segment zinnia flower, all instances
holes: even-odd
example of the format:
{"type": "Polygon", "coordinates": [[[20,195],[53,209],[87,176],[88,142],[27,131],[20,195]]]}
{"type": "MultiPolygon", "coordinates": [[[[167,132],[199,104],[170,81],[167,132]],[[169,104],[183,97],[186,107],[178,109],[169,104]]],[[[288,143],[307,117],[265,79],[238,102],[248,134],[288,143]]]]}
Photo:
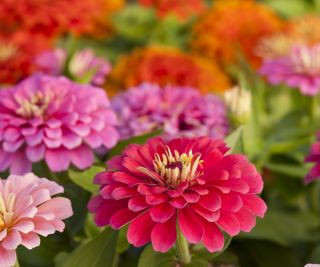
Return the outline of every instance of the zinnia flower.
{"type": "Polygon", "coordinates": [[[286,56],[270,59],[266,59],[260,70],[260,74],[266,77],[268,81],[272,84],[279,84],[283,83],[290,87],[294,87],[299,88],[302,94],[307,95],[313,95],[317,94],[320,90],[320,45],[310,47],[302,45],[298,45],[293,47],[290,53],[286,56]]]}
{"type": "Polygon", "coordinates": [[[42,75],[34,75],[11,88],[0,90],[0,172],[10,167],[10,173],[25,173],[31,170],[32,163],[44,160],[53,172],[67,170],[71,163],[80,169],[88,168],[94,162],[93,149],[103,146],[110,148],[118,141],[118,133],[115,129],[116,116],[110,107],[108,98],[103,90],[87,85],[76,84],[63,77],[59,78],[42,75]]]}
{"type": "Polygon", "coordinates": [[[311,150],[309,155],[306,157],[305,161],[307,162],[314,163],[315,165],[309,172],[305,178],[304,181],[305,183],[309,183],[314,181],[320,178],[320,132],[318,132],[317,137],[317,141],[311,146],[311,150]]]}
{"type": "Polygon", "coordinates": [[[0,0],[0,32],[14,32],[18,30],[22,30],[45,35],[45,36],[54,37],[70,32],[78,35],[89,34],[93,36],[102,35],[110,33],[111,28],[109,16],[123,6],[125,0],[73,0],[72,3],[68,0],[18,0],[0,0]]]}
{"type": "Polygon", "coordinates": [[[0,180],[0,267],[10,267],[14,265],[16,261],[16,249],[20,244],[28,249],[31,249],[40,245],[40,240],[39,236],[47,236],[57,232],[63,232],[65,225],[63,220],[73,215],[71,204],[69,200],[63,197],[52,197],[63,192],[63,187],[52,181],[50,181],[45,178],[40,178],[31,173],[21,176],[11,175],[5,180],[0,180]]]}
{"type": "MultiPolygon", "coordinates": [[[[103,58],[95,56],[94,52],[90,49],[85,49],[76,52],[71,58],[68,64],[68,71],[71,76],[76,80],[81,80],[90,78],[89,83],[97,86],[102,85],[105,81],[107,75],[111,70],[111,64],[103,58]]],[[[52,75],[62,75],[63,73],[67,58],[67,54],[65,50],[61,48],[57,48],[57,49],[50,51],[45,52],[39,55],[36,59],[36,63],[38,66],[44,73],[52,75]]]]}
{"type": "Polygon", "coordinates": [[[0,35],[0,84],[13,84],[31,74],[37,69],[33,61],[36,56],[41,53],[45,50],[51,47],[51,42],[48,38],[38,35],[27,32],[18,31],[13,34],[7,35],[0,35]]]}
{"type": "Polygon", "coordinates": [[[108,82],[107,91],[113,92],[119,90],[123,90],[140,84],[144,82],[156,83],[162,86],[170,85],[183,86],[188,86],[199,89],[203,92],[216,91],[222,91],[229,88],[229,80],[219,67],[212,62],[194,55],[185,54],[178,49],[166,47],[156,47],[155,46],[134,50],[131,54],[121,57],[112,71],[108,82]]]}
{"type": "Polygon", "coordinates": [[[208,136],[216,138],[223,138],[226,134],[228,130],[228,123],[226,117],[226,111],[223,102],[217,97],[211,94],[205,95],[201,95],[199,91],[192,88],[167,86],[161,89],[158,85],[144,84],[133,88],[113,98],[111,103],[113,108],[117,114],[119,119],[119,130],[121,138],[125,139],[130,137],[147,133],[162,128],[164,131],[163,135],[167,139],[175,137],[181,137],[208,136]]]}
{"type": "Polygon", "coordinates": [[[231,64],[236,62],[237,53],[241,52],[253,66],[258,67],[261,61],[255,54],[255,49],[260,39],[278,32],[282,29],[282,23],[279,17],[269,8],[265,5],[249,0],[244,1],[240,0],[231,0],[229,1],[215,1],[212,8],[202,15],[196,23],[193,30],[194,34],[194,38],[192,38],[192,47],[201,54],[214,60],[217,60],[223,64],[231,64]]]}
{"type": "Polygon", "coordinates": [[[193,16],[202,13],[205,9],[205,4],[203,0],[187,0],[189,1],[181,0],[139,0],[139,4],[149,7],[154,7],[157,11],[158,15],[160,18],[164,17],[169,14],[173,14],[183,21],[188,19],[193,16]]]}
{"type": "Polygon", "coordinates": [[[95,178],[95,182],[101,186],[99,195],[95,196],[89,203],[89,210],[95,214],[94,219],[98,226],[110,225],[113,229],[118,229],[129,223],[127,236],[130,244],[139,247],[151,242],[155,251],[166,252],[176,243],[177,228],[190,243],[195,244],[202,242],[210,252],[221,250],[225,244],[222,230],[232,236],[237,235],[241,231],[249,232],[254,226],[256,221],[255,216],[263,217],[266,211],[266,204],[256,195],[262,191],[263,182],[261,177],[253,165],[249,163],[245,156],[234,154],[226,155],[228,149],[222,141],[204,137],[198,138],[181,138],[166,142],[159,138],[150,139],[145,145],[131,145],[126,148],[123,153],[107,162],[108,170],[98,174],[95,178]]]}

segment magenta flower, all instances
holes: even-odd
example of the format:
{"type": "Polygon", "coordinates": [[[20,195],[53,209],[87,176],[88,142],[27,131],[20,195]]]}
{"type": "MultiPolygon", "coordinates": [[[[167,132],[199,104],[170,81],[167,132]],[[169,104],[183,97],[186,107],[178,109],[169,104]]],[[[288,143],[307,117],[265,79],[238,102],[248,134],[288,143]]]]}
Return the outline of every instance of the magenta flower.
{"type": "Polygon", "coordinates": [[[222,101],[217,97],[210,94],[203,96],[195,89],[184,87],[176,87],[168,86],[161,89],[158,85],[146,84],[141,85],[130,89],[126,92],[117,96],[112,99],[112,105],[119,118],[119,130],[121,138],[124,139],[134,136],[150,132],[160,128],[164,129],[164,138],[169,139],[175,137],[184,137],[207,136],[215,138],[223,138],[226,134],[228,130],[228,123],[226,117],[226,109],[222,101]]]}
{"type": "Polygon", "coordinates": [[[63,197],[51,197],[55,195],[64,192],[63,188],[56,183],[43,178],[39,178],[33,174],[30,173],[23,176],[11,175],[5,180],[0,180],[0,267],[6,267],[13,266],[16,261],[16,249],[20,244],[27,248],[31,249],[40,245],[40,240],[39,236],[47,236],[56,232],[63,232],[65,225],[63,220],[73,215],[71,204],[69,200],[63,197]]]}
{"type": "MultiPolygon", "coordinates": [[[[91,77],[90,84],[98,86],[102,85],[105,81],[107,76],[111,70],[111,65],[108,61],[101,57],[97,57],[91,49],[85,49],[77,52],[71,57],[68,67],[68,71],[74,79],[79,80],[87,79],[91,77]]],[[[44,73],[55,76],[62,75],[63,73],[67,58],[67,52],[61,48],[57,48],[57,49],[50,51],[44,53],[38,56],[35,61],[38,66],[44,73]]]]}
{"type": "Polygon", "coordinates": [[[306,184],[314,181],[320,178],[320,131],[317,135],[317,141],[311,146],[311,150],[310,155],[307,156],[305,160],[307,162],[315,163],[315,165],[309,172],[306,176],[304,180],[304,181],[306,184]]]}
{"type": "Polygon", "coordinates": [[[283,83],[290,87],[298,87],[302,94],[307,95],[314,95],[320,92],[320,45],[312,47],[308,47],[301,45],[293,47],[289,55],[271,59],[267,59],[263,64],[260,70],[260,74],[266,77],[270,83],[275,85],[283,83]]]}
{"type": "Polygon", "coordinates": [[[94,160],[93,149],[103,146],[109,148],[115,145],[118,139],[118,133],[115,128],[116,116],[110,107],[109,101],[104,90],[87,85],[78,85],[62,77],[58,78],[42,75],[34,75],[11,88],[0,90],[0,172],[10,167],[10,173],[21,174],[31,171],[32,163],[44,160],[53,172],[67,170],[71,163],[79,169],[83,169],[92,165],[94,160]]]}
{"type": "Polygon", "coordinates": [[[160,138],[151,139],[144,145],[130,145],[124,150],[123,154],[114,158],[107,162],[108,170],[98,174],[95,178],[95,183],[101,185],[100,193],[91,200],[88,205],[90,212],[95,213],[94,217],[95,223],[99,226],[110,225],[113,229],[118,229],[129,223],[127,238],[132,245],[139,247],[151,242],[155,251],[165,252],[173,246],[176,240],[177,232],[177,227],[189,242],[194,244],[202,242],[210,252],[221,250],[224,244],[223,230],[232,236],[236,235],[241,231],[249,232],[254,226],[256,221],[255,216],[263,217],[266,211],[266,204],[257,195],[263,189],[263,180],[252,164],[242,155],[224,155],[229,150],[222,141],[204,137],[197,138],[181,138],[166,142],[160,138]]]}

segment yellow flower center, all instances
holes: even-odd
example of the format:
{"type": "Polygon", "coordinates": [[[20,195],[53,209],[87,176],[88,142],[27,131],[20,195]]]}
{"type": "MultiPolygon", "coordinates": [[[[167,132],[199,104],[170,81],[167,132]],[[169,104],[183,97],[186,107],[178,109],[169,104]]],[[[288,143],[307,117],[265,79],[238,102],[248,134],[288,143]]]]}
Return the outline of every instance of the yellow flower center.
{"type": "MultiPolygon", "coordinates": [[[[176,150],[172,153],[169,147],[167,146],[164,153],[160,155],[156,152],[153,162],[155,172],[161,176],[163,183],[171,187],[176,187],[182,182],[191,181],[198,177],[201,173],[201,167],[203,163],[203,160],[201,160],[201,154],[197,153],[193,154],[191,150],[187,153],[183,153],[181,154],[176,150]]],[[[150,171],[143,167],[139,168],[139,170],[156,180],[157,179],[150,171]]]]}
{"type": "Polygon", "coordinates": [[[14,213],[13,210],[15,202],[15,194],[11,193],[9,193],[7,200],[7,202],[4,201],[2,193],[0,193],[0,231],[1,231],[11,225],[14,213]]]}
{"type": "Polygon", "coordinates": [[[18,96],[15,97],[16,101],[16,102],[20,104],[20,108],[17,109],[16,113],[21,116],[26,118],[30,118],[34,117],[43,116],[44,113],[48,106],[50,101],[49,97],[43,95],[42,92],[37,92],[36,94],[29,99],[23,98],[22,98],[18,96]]]}

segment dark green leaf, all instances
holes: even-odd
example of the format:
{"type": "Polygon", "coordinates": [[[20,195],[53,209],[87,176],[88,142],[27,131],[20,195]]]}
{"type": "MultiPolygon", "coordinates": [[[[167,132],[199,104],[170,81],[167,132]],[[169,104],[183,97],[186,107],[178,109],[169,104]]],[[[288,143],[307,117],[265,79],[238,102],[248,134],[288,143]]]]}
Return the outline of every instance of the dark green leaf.
{"type": "Polygon", "coordinates": [[[176,262],[174,260],[174,254],[173,250],[172,250],[165,254],[156,252],[153,249],[151,245],[148,245],[144,250],[140,257],[138,265],[138,267],[174,267],[176,266],[176,262]]]}
{"type": "Polygon", "coordinates": [[[116,252],[117,232],[109,228],[107,228],[99,235],[95,238],[81,245],[72,253],[70,255],[66,261],[62,266],[63,267],[105,267],[107,263],[110,267],[115,257],[116,252]]]}
{"type": "Polygon", "coordinates": [[[118,142],[117,146],[112,149],[109,153],[108,155],[110,158],[114,156],[119,155],[128,145],[133,144],[142,144],[146,143],[147,140],[153,137],[160,135],[162,132],[162,130],[158,130],[158,131],[153,132],[145,134],[145,135],[136,136],[132,138],[128,139],[118,142]]]}
{"type": "Polygon", "coordinates": [[[118,253],[122,253],[126,251],[129,247],[130,245],[127,240],[127,234],[128,226],[127,226],[120,228],[119,235],[117,245],[117,251],[118,253]]]}
{"type": "Polygon", "coordinates": [[[105,168],[100,166],[92,166],[92,167],[86,170],[82,171],[76,171],[72,169],[69,169],[68,173],[70,178],[73,182],[81,187],[86,190],[92,193],[96,193],[97,192],[99,188],[97,185],[93,184],[93,179],[97,173],[101,172],[105,170],[105,168]]]}

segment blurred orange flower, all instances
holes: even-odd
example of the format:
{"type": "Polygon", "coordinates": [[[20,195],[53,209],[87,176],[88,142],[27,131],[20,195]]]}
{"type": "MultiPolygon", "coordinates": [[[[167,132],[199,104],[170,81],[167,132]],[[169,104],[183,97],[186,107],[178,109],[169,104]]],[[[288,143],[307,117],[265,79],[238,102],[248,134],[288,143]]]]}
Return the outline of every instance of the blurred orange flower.
{"type": "Polygon", "coordinates": [[[189,86],[197,88],[203,92],[214,91],[225,91],[230,85],[228,78],[216,64],[203,58],[197,56],[186,54],[175,48],[169,47],[165,47],[151,46],[153,47],[142,48],[134,50],[131,54],[125,55],[121,57],[112,71],[108,79],[107,90],[111,95],[116,91],[126,89],[144,82],[156,83],[162,86],[168,85],[189,86]]]}
{"type": "Polygon", "coordinates": [[[205,10],[206,6],[204,2],[204,0],[139,0],[139,4],[150,7],[154,7],[156,9],[159,16],[161,18],[169,14],[173,14],[177,16],[178,18],[182,20],[186,20],[190,18],[191,16],[200,14],[201,13],[205,10]]]}
{"type": "Polygon", "coordinates": [[[14,32],[18,30],[22,30],[44,34],[47,36],[54,36],[68,32],[72,32],[76,34],[101,34],[110,31],[110,22],[107,20],[109,15],[123,6],[125,0],[39,0],[0,0],[0,31],[5,32],[14,32]]]}
{"type": "Polygon", "coordinates": [[[261,39],[256,49],[256,54],[265,59],[269,59],[287,55],[291,50],[294,45],[303,45],[312,46],[316,44],[320,43],[320,16],[313,14],[309,14],[304,16],[293,19],[287,22],[284,27],[282,32],[261,39]]]}
{"type": "Polygon", "coordinates": [[[43,36],[20,31],[10,35],[5,35],[7,36],[0,35],[0,84],[12,84],[29,75],[36,70],[36,68],[33,62],[36,55],[52,46],[51,41],[43,36]]]}
{"type": "Polygon", "coordinates": [[[249,61],[254,67],[258,67],[260,63],[260,59],[255,55],[254,50],[259,40],[264,37],[279,32],[282,28],[283,24],[280,18],[270,9],[265,5],[249,0],[217,0],[211,9],[202,15],[199,20],[195,25],[193,30],[194,34],[192,41],[192,47],[198,52],[213,59],[217,59],[220,63],[225,64],[235,63],[237,51],[240,51],[249,61]]]}

